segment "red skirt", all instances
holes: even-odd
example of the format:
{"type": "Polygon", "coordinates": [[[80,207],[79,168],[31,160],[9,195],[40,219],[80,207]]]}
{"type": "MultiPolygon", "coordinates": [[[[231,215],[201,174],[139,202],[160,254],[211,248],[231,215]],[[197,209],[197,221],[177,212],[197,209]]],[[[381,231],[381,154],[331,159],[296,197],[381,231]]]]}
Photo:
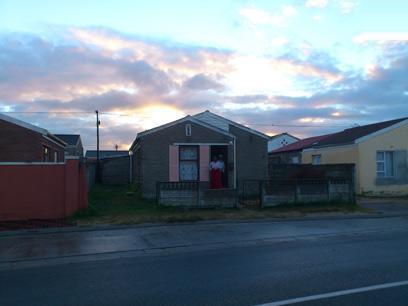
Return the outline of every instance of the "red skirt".
{"type": "Polygon", "coordinates": [[[210,172],[210,188],[213,189],[218,189],[223,188],[222,183],[222,173],[220,169],[212,169],[210,172]]]}

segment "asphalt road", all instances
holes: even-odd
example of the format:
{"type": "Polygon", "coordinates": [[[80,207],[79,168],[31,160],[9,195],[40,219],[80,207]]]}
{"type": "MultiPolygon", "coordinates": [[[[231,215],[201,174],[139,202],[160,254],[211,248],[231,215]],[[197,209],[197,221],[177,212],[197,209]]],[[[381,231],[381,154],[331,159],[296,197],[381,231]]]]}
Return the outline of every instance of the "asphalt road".
{"type": "MultiPolygon", "coordinates": [[[[376,232],[365,232],[335,236],[294,239],[211,249],[193,249],[176,252],[162,252],[126,257],[119,256],[109,259],[72,262],[67,264],[59,263],[46,264],[36,267],[25,267],[0,270],[0,305],[255,305],[282,301],[290,303],[290,299],[313,296],[325,293],[404,281],[408,281],[408,229],[401,228],[396,230],[376,232]]],[[[296,305],[408,305],[408,284],[392,287],[304,301],[296,305]]]]}

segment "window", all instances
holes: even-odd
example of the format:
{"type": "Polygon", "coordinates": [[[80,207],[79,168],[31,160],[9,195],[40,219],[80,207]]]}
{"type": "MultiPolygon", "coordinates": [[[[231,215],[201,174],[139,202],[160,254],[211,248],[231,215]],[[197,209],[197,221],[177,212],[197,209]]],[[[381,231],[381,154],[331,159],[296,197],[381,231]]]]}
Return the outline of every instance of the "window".
{"type": "Polygon", "coordinates": [[[318,155],[312,155],[312,163],[313,165],[317,165],[321,164],[321,156],[320,154],[318,155]]]}
{"type": "Polygon", "coordinates": [[[198,170],[199,166],[198,165],[199,161],[198,154],[198,146],[179,146],[179,175],[180,181],[197,181],[199,176],[198,175],[198,170]]]}
{"type": "Polygon", "coordinates": [[[377,151],[376,156],[376,167],[377,177],[393,177],[394,175],[394,152],[392,151],[377,151]]]}
{"type": "Polygon", "coordinates": [[[54,154],[54,162],[57,163],[58,161],[58,152],[55,151],[54,154]]]}
{"type": "Polygon", "coordinates": [[[192,131],[191,124],[186,124],[185,129],[186,136],[191,136],[192,131]]]}
{"type": "Polygon", "coordinates": [[[299,156],[292,156],[291,160],[292,164],[299,164],[300,163],[299,160],[299,156]]]}
{"type": "Polygon", "coordinates": [[[50,158],[49,157],[50,149],[48,147],[44,146],[43,149],[43,161],[45,162],[49,162],[50,158]]]}

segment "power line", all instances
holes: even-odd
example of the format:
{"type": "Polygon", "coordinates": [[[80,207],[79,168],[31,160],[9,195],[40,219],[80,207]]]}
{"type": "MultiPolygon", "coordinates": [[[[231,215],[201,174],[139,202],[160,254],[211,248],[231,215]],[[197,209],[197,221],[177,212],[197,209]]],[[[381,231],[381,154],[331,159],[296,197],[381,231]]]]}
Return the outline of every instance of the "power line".
{"type": "MultiPolygon", "coordinates": [[[[330,124],[324,125],[316,125],[312,123],[309,125],[295,125],[289,124],[255,123],[246,123],[243,125],[257,126],[280,127],[286,127],[309,128],[327,128],[334,127],[332,128],[340,127],[338,128],[345,127],[351,127],[357,124],[343,125],[334,125],[330,124]]],[[[11,114],[68,114],[66,115],[73,114],[85,114],[94,115],[94,112],[88,111],[90,112],[80,111],[10,111],[6,112],[0,112],[4,114],[10,113],[11,114]]],[[[133,116],[130,114],[126,114],[107,112],[99,112],[100,115],[118,116],[122,117],[126,117],[133,116]]],[[[153,118],[153,116],[148,116],[145,115],[136,117],[140,118],[145,118],[143,119],[153,118]]]]}

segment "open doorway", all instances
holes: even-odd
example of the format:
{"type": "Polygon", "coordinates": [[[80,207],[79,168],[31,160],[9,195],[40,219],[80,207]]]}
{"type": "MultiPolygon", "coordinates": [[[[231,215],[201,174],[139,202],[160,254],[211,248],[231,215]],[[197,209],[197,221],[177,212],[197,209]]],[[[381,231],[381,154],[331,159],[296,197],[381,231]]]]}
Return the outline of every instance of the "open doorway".
{"type": "Polygon", "coordinates": [[[228,145],[212,145],[210,151],[210,161],[211,159],[212,161],[215,156],[223,160],[225,167],[224,166],[224,171],[221,178],[223,188],[227,188],[229,187],[228,182],[228,145]]]}

